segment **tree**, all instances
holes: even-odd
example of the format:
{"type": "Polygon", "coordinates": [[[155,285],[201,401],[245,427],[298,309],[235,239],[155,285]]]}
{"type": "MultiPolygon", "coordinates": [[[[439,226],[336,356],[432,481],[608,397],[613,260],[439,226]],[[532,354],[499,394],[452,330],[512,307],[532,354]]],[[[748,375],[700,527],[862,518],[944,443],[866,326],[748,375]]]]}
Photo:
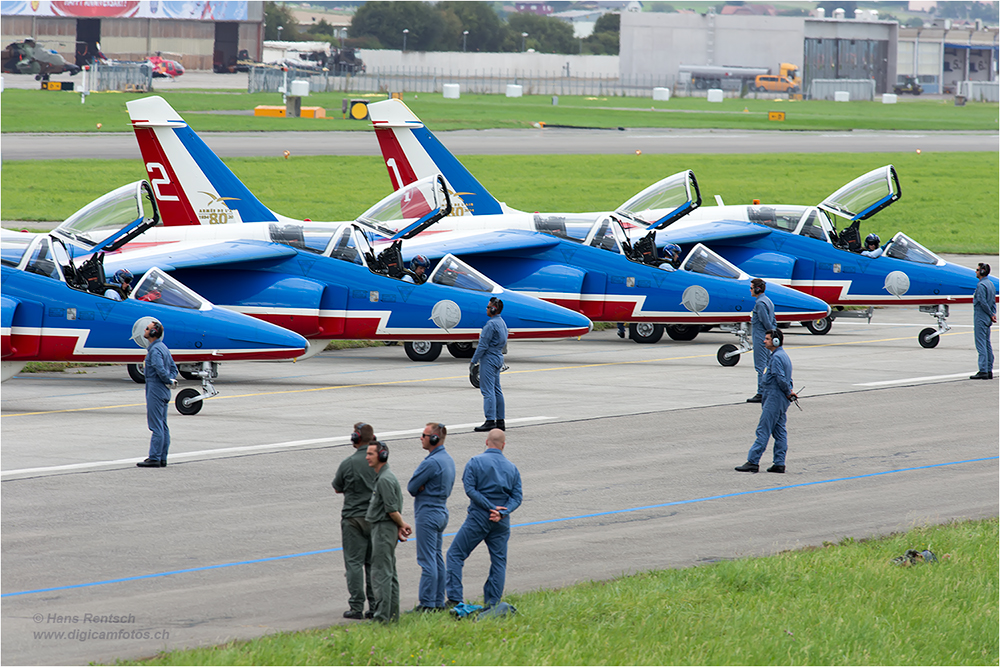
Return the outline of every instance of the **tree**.
{"type": "Polygon", "coordinates": [[[272,40],[297,41],[301,39],[298,30],[298,23],[288,7],[269,0],[264,4],[265,20],[265,29],[264,40],[272,40]],[[278,26],[283,28],[279,35],[278,26]]]}
{"type": "Polygon", "coordinates": [[[585,52],[596,55],[615,55],[619,53],[620,33],[620,14],[608,13],[599,17],[595,24],[592,34],[583,40],[583,47],[585,52]]]}
{"type": "Polygon", "coordinates": [[[426,51],[438,44],[443,32],[442,14],[435,6],[422,2],[367,2],[358,9],[352,20],[350,33],[353,38],[375,37],[384,48],[403,49],[403,29],[408,30],[406,45],[408,50],[426,51]]]}
{"type": "Polygon", "coordinates": [[[490,4],[482,2],[464,2],[447,0],[438,3],[438,7],[445,15],[450,14],[456,17],[459,23],[458,34],[454,36],[455,42],[454,47],[445,50],[462,50],[462,31],[469,30],[466,42],[468,51],[499,52],[503,43],[507,27],[501,20],[490,4]]]}
{"type": "Polygon", "coordinates": [[[529,13],[520,13],[509,16],[508,23],[510,33],[506,41],[504,50],[521,51],[521,34],[527,32],[528,36],[525,43],[525,48],[533,48],[537,51],[551,53],[577,53],[579,49],[577,41],[574,37],[572,28],[568,23],[552,18],[529,13]],[[511,39],[514,43],[514,48],[509,48],[511,39]]]}

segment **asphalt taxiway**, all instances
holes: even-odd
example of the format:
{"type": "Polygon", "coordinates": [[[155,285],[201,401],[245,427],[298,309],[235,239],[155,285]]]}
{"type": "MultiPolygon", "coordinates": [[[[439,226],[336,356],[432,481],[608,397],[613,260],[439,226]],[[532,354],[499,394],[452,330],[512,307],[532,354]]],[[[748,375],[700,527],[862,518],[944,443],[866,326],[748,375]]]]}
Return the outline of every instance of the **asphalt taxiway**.
{"type": "MultiPolygon", "coordinates": [[[[195,417],[169,416],[173,441],[168,468],[136,469],[148,446],[142,391],[117,365],[17,377],[2,386],[2,604],[0,612],[4,664],[58,664],[150,655],[161,649],[210,644],[272,632],[339,623],[346,604],[339,530],[340,500],[329,486],[338,463],[351,452],[347,439],[354,421],[370,422],[391,448],[390,466],[404,484],[423,456],[417,437],[427,421],[443,421],[451,430],[445,445],[460,468],[483,449],[480,394],[467,383],[467,362],[444,354],[436,363],[412,363],[397,346],[328,352],[302,363],[236,363],[223,365],[218,396],[195,417]]],[[[933,321],[913,308],[878,309],[874,321],[838,320],[827,336],[812,336],[799,326],[787,330],[786,341],[803,410],[789,409],[790,445],[787,474],[741,474],[732,470],[745,459],[761,409],[745,402],[756,382],[750,357],[726,369],[715,362],[716,349],[734,337],[711,331],[690,342],[637,345],[607,330],[569,341],[512,343],[502,380],[507,401],[508,457],[520,467],[525,501],[513,516],[506,591],[520,592],[658,568],[682,567],[900,531],[922,524],[998,515],[998,382],[969,381],[976,359],[969,306],[957,306],[938,348],[922,349],[915,336],[933,321]]],[[[415,605],[419,574],[412,542],[398,546],[403,609],[415,605]]],[[[464,576],[467,598],[479,596],[489,563],[484,547],[471,556],[464,576]]],[[[459,482],[452,495],[445,548],[463,520],[467,503],[459,482]]],[[[403,515],[414,515],[409,497],[403,515]]]]}

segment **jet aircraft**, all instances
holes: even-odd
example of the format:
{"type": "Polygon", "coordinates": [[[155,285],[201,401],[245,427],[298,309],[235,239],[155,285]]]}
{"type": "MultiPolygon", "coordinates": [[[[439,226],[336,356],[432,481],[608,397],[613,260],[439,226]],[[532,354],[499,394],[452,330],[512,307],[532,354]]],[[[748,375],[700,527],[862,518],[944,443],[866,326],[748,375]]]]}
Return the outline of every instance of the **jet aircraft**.
{"type": "MultiPolygon", "coordinates": [[[[872,317],[872,307],[864,311],[845,310],[846,305],[916,305],[937,319],[937,327],[923,329],[917,338],[923,347],[936,347],[940,335],[950,328],[946,320],[951,304],[970,303],[977,280],[972,270],[945,261],[900,231],[894,236],[877,259],[861,256],[859,223],[899,199],[900,189],[896,170],[890,165],[870,172],[845,185],[818,206],[721,206],[696,208],[680,221],[661,224],[653,233],[644,226],[670,210],[657,193],[668,190],[672,176],[647,188],[616,209],[617,216],[638,223],[627,227],[629,238],[636,244],[663,246],[673,243],[686,250],[703,244],[748,274],[819,297],[835,308],[829,315],[803,324],[814,334],[826,334],[837,317],[872,317]],[[846,218],[851,224],[838,234],[830,214],[846,218]]],[[[421,121],[398,99],[368,105],[390,177],[395,187],[440,170],[452,189],[460,193],[454,210],[479,217],[483,211],[519,213],[496,201],[423,125],[421,121]]],[[[593,219],[599,213],[557,215],[593,219]]],[[[456,228],[471,224],[459,216],[451,225],[456,228]]],[[[678,337],[692,337],[698,332],[681,330],[678,337]]],[[[526,228],[530,221],[522,214],[520,223],[521,227],[526,228]]]]}
{"type": "Polygon", "coordinates": [[[204,393],[188,387],[178,393],[175,404],[182,414],[195,414],[202,408],[204,398],[216,395],[207,367],[222,360],[268,360],[295,359],[305,353],[306,340],[295,332],[216,306],[159,269],[151,266],[127,295],[105,279],[103,259],[145,226],[155,225],[158,219],[148,186],[142,181],[119,193],[113,204],[100,210],[126,224],[121,232],[94,244],[91,257],[79,263],[73,262],[61,236],[4,231],[0,240],[2,267],[2,381],[11,378],[30,361],[143,363],[145,353],[142,333],[152,317],[163,323],[173,357],[189,379],[203,379],[204,393]],[[143,198],[152,216],[144,215],[143,198]]]}

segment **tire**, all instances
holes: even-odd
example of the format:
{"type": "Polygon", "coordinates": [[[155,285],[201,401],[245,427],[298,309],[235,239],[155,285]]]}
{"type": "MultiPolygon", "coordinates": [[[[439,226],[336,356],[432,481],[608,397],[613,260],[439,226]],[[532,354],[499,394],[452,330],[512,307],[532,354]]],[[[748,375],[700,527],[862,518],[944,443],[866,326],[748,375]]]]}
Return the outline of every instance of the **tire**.
{"type": "Polygon", "coordinates": [[[474,345],[469,342],[457,342],[453,343],[447,344],[447,348],[449,352],[454,358],[463,359],[468,359],[473,357],[475,349],[474,345]]]}
{"type": "Polygon", "coordinates": [[[200,412],[204,404],[203,400],[195,401],[187,405],[183,402],[197,396],[201,393],[197,390],[192,388],[187,388],[178,392],[175,401],[175,406],[178,412],[183,415],[195,415],[200,412]]]}
{"type": "Polygon", "coordinates": [[[145,384],[144,364],[127,364],[127,371],[130,378],[136,383],[145,384]]]}
{"type": "Polygon", "coordinates": [[[421,362],[428,362],[436,360],[440,355],[443,347],[442,343],[423,341],[415,342],[404,342],[404,349],[407,355],[411,360],[421,362]]]}
{"type": "Polygon", "coordinates": [[[191,381],[197,381],[201,379],[199,375],[188,371],[179,371],[180,375],[185,379],[191,381]]]}
{"type": "Polygon", "coordinates": [[[737,365],[739,362],[741,355],[737,354],[727,358],[726,355],[739,349],[736,345],[730,344],[725,344],[719,348],[717,355],[717,359],[720,364],[725,367],[731,367],[737,365]]]}
{"type": "Polygon", "coordinates": [[[937,330],[934,328],[925,328],[918,334],[918,341],[921,346],[926,349],[931,349],[936,347],[940,341],[940,337],[936,335],[937,330]]]}
{"type": "Polygon", "coordinates": [[[629,337],[634,341],[641,344],[655,344],[662,338],[664,330],[664,326],[660,324],[642,323],[631,323],[629,326],[629,337]]]}
{"type": "Polygon", "coordinates": [[[701,330],[701,325],[665,325],[666,334],[673,340],[678,341],[690,341],[695,339],[701,330]]]}
{"type": "Polygon", "coordinates": [[[479,372],[480,366],[478,363],[470,367],[469,379],[472,386],[478,389],[480,388],[479,372]]]}
{"type": "Polygon", "coordinates": [[[818,320],[808,321],[803,324],[813,335],[826,335],[831,329],[833,321],[829,316],[818,320]]]}

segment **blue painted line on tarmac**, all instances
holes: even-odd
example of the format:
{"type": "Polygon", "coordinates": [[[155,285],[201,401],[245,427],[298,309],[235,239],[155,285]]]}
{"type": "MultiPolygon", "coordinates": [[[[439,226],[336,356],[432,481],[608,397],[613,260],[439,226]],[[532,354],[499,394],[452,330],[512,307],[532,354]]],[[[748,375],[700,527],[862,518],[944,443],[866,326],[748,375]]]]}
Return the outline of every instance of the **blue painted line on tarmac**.
{"type": "MultiPolygon", "coordinates": [[[[897,474],[1000,459],[1000,455],[982,458],[958,461],[831,479],[782,486],[765,489],[759,489],[637,507],[511,525],[511,528],[519,528],[643,511],[737,497],[802,488],[827,484],[879,477],[897,474]]],[[[327,549],[227,563],[92,582],[63,586],[6,593],[0,595],[3,598],[93,587],[103,585],[130,582],[190,573],[285,560],[297,558],[334,553],[343,550],[339,547],[327,549]]],[[[451,537],[457,533],[448,533],[444,536],[451,537]]]]}

